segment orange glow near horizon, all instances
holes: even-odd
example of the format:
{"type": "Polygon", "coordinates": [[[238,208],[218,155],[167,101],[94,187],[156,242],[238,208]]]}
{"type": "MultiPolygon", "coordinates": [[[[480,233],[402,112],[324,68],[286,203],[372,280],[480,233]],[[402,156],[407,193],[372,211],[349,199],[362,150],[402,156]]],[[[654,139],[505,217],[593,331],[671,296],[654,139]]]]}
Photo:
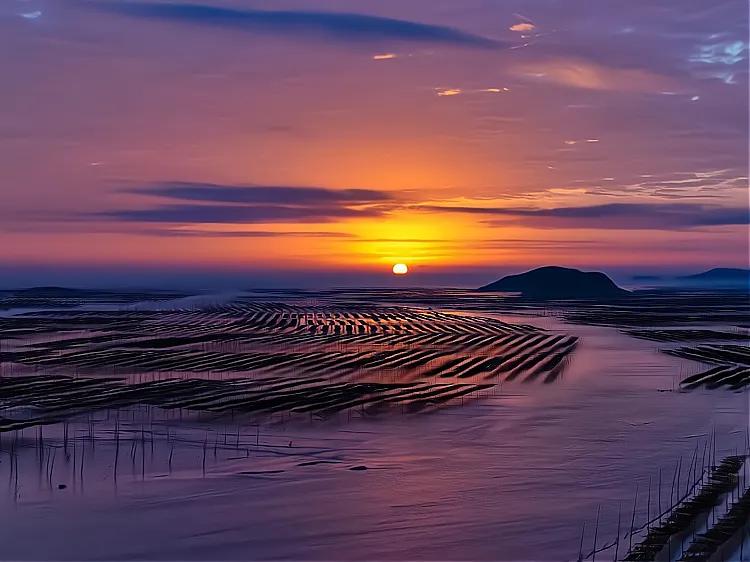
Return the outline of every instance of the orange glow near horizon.
{"type": "Polygon", "coordinates": [[[510,225],[502,227],[482,225],[471,217],[446,213],[405,213],[393,218],[352,220],[337,224],[303,225],[312,232],[308,238],[299,226],[273,225],[191,225],[183,230],[199,229],[199,233],[186,236],[153,236],[146,233],[74,232],[57,234],[52,240],[46,234],[10,233],[3,237],[8,241],[5,257],[10,264],[79,264],[102,265],[131,264],[151,267],[192,266],[203,268],[240,268],[244,265],[277,270],[379,271],[396,263],[414,264],[421,273],[482,267],[526,267],[549,264],[577,266],[620,266],[627,263],[618,248],[629,248],[638,253],[641,265],[657,267],[669,262],[677,247],[685,264],[701,264],[709,247],[720,239],[726,242],[710,250],[715,260],[742,265],[734,247],[743,227],[725,228],[706,241],[706,232],[654,232],[607,230],[540,230],[510,225]],[[244,236],[248,230],[275,231],[279,234],[271,238],[244,236]],[[315,230],[330,230],[331,237],[315,235],[315,230]],[[201,235],[202,229],[209,233],[222,232],[223,236],[201,235]],[[115,247],[118,252],[114,256],[110,249],[115,247]]]}
{"type": "MultiPolygon", "coordinates": [[[[393,264],[407,263],[415,280],[434,272],[555,264],[576,267],[747,267],[747,132],[736,126],[747,118],[747,76],[731,69],[723,59],[747,58],[747,49],[729,56],[725,48],[746,44],[744,37],[705,39],[706,45],[652,33],[644,53],[665,49],[665,57],[640,57],[636,34],[609,41],[609,15],[597,26],[578,26],[577,14],[555,13],[563,27],[517,17],[499,5],[485,10],[440,10],[425,1],[422,9],[366,0],[360,9],[411,21],[441,23],[462,31],[451,38],[379,35],[369,28],[326,34],[316,29],[259,35],[195,20],[194,25],[132,17],[82,7],[64,18],[52,11],[34,23],[6,17],[1,23],[18,57],[7,58],[0,101],[14,109],[3,124],[0,147],[4,187],[0,187],[0,267],[135,264],[146,267],[255,268],[270,271],[326,271],[389,275],[393,264]],[[78,42],[82,24],[105,31],[91,45],[78,42]],[[474,33],[513,48],[487,48],[466,39],[474,33]],[[191,44],[201,56],[188,62],[180,45],[191,44]]],[[[645,30],[655,15],[644,9],[645,30]]]]}

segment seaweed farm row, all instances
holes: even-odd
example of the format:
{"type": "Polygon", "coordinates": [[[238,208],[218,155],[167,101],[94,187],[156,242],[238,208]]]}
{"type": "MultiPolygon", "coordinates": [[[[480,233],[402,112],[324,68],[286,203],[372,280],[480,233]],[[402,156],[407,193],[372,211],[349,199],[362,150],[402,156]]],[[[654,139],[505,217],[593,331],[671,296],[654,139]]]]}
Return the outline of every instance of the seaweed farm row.
{"type": "Polygon", "coordinates": [[[331,384],[321,379],[306,379],[294,380],[282,378],[218,380],[172,378],[142,383],[128,384],[121,379],[103,378],[78,378],[62,376],[27,376],[0,378],[0,404],[5,412],[19,412],[23,415],[14,418],[0,417],[0,432],[56,423],[100,409],[123,408],[138,405],[148,405],[166,409],[184,409],[216,413],[313,413],[325,416],[345,409],[360,408],[375,411],[394,406],[413,412],[492,388],[491,384],[445,383],[347,383],[331,384]]]}
{"type": "MultiPolygon", "coordinates": [[[[399,350],[344,351],[270,352],[233,352],[192,350],[150,349],[121,349],[109,347],[83,351],[54,352],[50,355],[47,350],[5,354],[4,359],[39,367],[63,367],[79,369],[111,368],[134,371],[227,372],[289,372],[297,375],[325,371],[329,378],[339,378],[353,374],[381,373],[388,370],[414,371],[422,376],[438,376],[442,378],[464,378],[476,376],[509,380],[521,377],[525,380],[531,380],[540,375],[553,379],[559,373],[555,370],[575,344],[575,338],[561,335],[529,334],[518,336],[506,336],[486,344],[492,347],[492,355],[486,349],[483,354],[470,355],[456,352],[453,348],[435,349],[441,342],[422,350],[403,349],[399,350]]],[[[162,346],[163,342],[154,342],[155,347],[162,346]]]]}
{"type": "Polygon", "coordinates": [[[638,291],[625,298],[607,302],[589,302],[583,301],[563,303],[560,307],[566,320],[578,323],[615,326],[640,329],[645,327],[652,328],[706,324],[741,327],[747,325],[750,318],[750,305],[746,293],[731,293],[638,291]]]}
{"type": "Polygon", "coordinates": [[[366,302],[371,303],[394,302],[439,308],[445,310],[470,310],[480,312],[503,312],[532,315],[551,314],[560,315],[568,321],[582,324],[612,326],[630,329],[684,327],[695,324],[750,328],[750,301],[746,292],[736,291],[732,292],[645,290],[634,291],[626,296],[614,299],[580,299],[539,301],[505,293],[498,293],[443,289],[419,289],[407,291],[390,291],[358,289],[349,291],[338,290],[329,292],[303,293],[297,296],[321,299],[347,299],[354,303],[366,302]]]}
{"type": "Polygon", "coordinates": [[[713,345],[711,346],[702,346],[683,348],[667,351],[672,355],[704,362],[727,364],[728,363],[750,366],[750,348],[745,346],[733,345],[713,345]]]}
{"type": "MultiPolygon", "coordinates": [[[[553,315],[572,323],[614,327],[633,337],[666,344],[660,351],[713,366],[718,364],[722,369],[710,369],[684,380],[681,387],[686,390],[701,387],[712,389],[720,387],[736,391],[746,388],[750,383],[748,364],[750,357],[750,300],[744,292],[670,291],[636,291],[627,296],[610,300],[586,299],[542,302],[506,294],[451,290],[423,290],[404,292],[379,292],[362,290],[336,294],[337,298],[348,298],[355,302],[377,302],[399,300],[424,306],[438,306],[444,309],[502,312],[517,315],[553,315]]],[[[322,300],[334,294],[323,293],[317,296],[322,300]]]]}
{"type": "Polygon", "coordinates": [[[694,345],[683,345],[679,347],[666,347],[661,349],[664,353],[713,366],[698,373],[684,378],[681,382],[681,388],[688,390],[703,387],[709,389],[724,388],[735,391],[741,390],[750,385],[750,348],[747,344],[748,340],[748,331],[737,327],[736,331],[672,329],[628,330],[628,334],[641,339],[669,343],[689,343],[694,345]]]}
{"type": "Polygon", "coordinates": [[[747,450],[743,454],[735,453],[718,462],[716,456],[716,434],[704,442],[701,454],[697,443],[690,462],[684,464],[681,456],[676,463],[670,476],[659,469],[658,478],[649,477],[646,498],[637,483],[631,511],[629,505],[624,513],[622,503],[617,506],[617,536],[602,542],[597,540],[600,508],[597,513],[593,544],[588,554],[583,550],[585,525],[582,532],[578,560],[594,560],[605,552],[604,559],[630,561],[694,561],[725,560],[728,553],[741,553],[744,543],[750,505],[750,488],[748,483],[747,450]],[[636,521],[636,515],[643,516],[645,507],[645,521],[636,521]]]}
{"type": "Polygon", "coordinates": [[[126,292],[120,291],[81,290],[56,287],[39,287],[27,289],[0,291],[0,311],[20,308],[33,309],[56,308],[74,308],[94,304],[103,304],[125,306],[144,301],[165,301],[187,296],[186,294],[173,291],[156,291],[144,292],[130,291],[126,292]]]}
{"type": "MultiPolygon", "coordinates": [[[[471,395],[505,381],[553,383],[561,375],[578,338],[548,332],[526,325],[508,323],[492,318],[405,307],[240,302],[196,310],[134,311],[130,310],[42,312],[0,319],[3,336],[0,358],[4,374],[41,376],[25,384],[42,395],[10,392],[27,388],[10,376],[0,388],[0,406],[29,406],[43,410],[40,420],[55,418],[56,408],[71,411],[103,406],[118,407],[142,402],[165,407],[191,407],[208,410],[315,412],[324,415],[349,407],[367,407],[369,412],[388,404],[397,404],[410,411],[471,395]]],[[[10,428],[19,420],[5,422],[10,428]]]]}
{"type": "Polygon", "coordinates": [[[727,514],[705,533],[699,536],[682,555],[680,561],[707,561],[728,541],[747,525],[750,515],[750,487],[738,501],[733,504],[727,514]]]}
{"type": "Polygon", "coordinates": [[[716,365],[716,366],[692,376],[683,379],[681,386],[687,389],[703,386],[710,388],[726,387],[732,390],[740,390],[750,385],[750,347],[726,344],[727,345],[708,345],[692,347],[682,347],[677,349],[665,350],[665,352],[679,357],[716,365]]]}
{"type": "MultiPolygon", "coordinates": [[[[690,528],[701,515],[705,514],[720,503],[724,495],[732,491],[739,484],[737,475],[745,462],[745,457],[739,456],[731,456],[726,458],[716,467],[712,467],[707,473],[705,482],[694,496],[687,498],[676,505],[661,523],[650,528],[645,538],[628,552],[625,561],[651,561],[665,548],[672,537],[690,528]]],[[[701,469],[701,482],[703,482],[703,469],[701,469]]]]}
{"type": "Polygon", "coordinates": [[[724,331],[709,329],[666,329],[626,330],[625,333],[634,337],[653,341],[666,342],[728,341],[748,342],[750,335],[746,329],[737,328],[735,331],[724,331]]]}

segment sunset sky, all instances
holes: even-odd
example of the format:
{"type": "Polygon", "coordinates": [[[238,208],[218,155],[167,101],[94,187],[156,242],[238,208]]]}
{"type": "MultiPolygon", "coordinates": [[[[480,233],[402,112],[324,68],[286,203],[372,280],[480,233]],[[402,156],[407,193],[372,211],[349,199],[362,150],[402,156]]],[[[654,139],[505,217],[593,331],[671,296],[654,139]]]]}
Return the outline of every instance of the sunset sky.
{"type": "Polygon", "coordinates": [[[101,282],[131,284],[183,279],[292,286],[389,281],[393,263],[408,263],[411,282],[465,284],[491,281],[500,273],[551,263],[623,273],[690,272],[717,266],[747,266],[748,182],[748,17],[746,0],[395,0],[225,1],[190,3],[111,0],[5,0],[0,6],[0,108],[0,273],[3,285],[101,282]]]}

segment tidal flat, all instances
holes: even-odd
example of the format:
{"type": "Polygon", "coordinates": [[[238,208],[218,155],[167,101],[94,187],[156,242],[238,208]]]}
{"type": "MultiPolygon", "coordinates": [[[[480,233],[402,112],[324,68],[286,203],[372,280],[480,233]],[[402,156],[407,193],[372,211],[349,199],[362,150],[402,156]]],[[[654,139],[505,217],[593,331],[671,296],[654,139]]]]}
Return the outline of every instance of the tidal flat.
{"type": "Polygon", "coordinates": [[[23,311],[8,305],[0,322],[2,332],[0,395],[0,558],[33,560],[90,559],[193,560],[218,559],[405,560],[737,559],[750,557],[746,520],[738,528],[726,523],[734,506],[742,507],[748,484],[748,309],[744,296],[650,294],[648,304],[564,302],[541,305],[513,298],[456,291],[339,291],[315,292],[246,292],[220,298],[179,295],[88,295],[69,302],[23,301],[23,311]],[[675,514],[720,479],[726,486],[672,529],[650,558],[639,557],[640,548],[675,514]],[[716,471],[728,457],[737,459],[737,470],[724,476],[716,471]],[[700,542],[704,534],[719,545],[711,550],[700,542]],[[719,542],[716,529],[730,533],[719,542]]]}

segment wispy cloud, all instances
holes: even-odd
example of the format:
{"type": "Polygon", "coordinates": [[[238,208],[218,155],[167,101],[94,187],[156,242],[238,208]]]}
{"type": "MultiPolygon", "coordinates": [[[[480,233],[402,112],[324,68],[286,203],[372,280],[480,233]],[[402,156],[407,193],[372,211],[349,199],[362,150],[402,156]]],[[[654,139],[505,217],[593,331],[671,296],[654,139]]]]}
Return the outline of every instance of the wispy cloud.
{"type": "Polygon", "coordinates": [[[83,4],[108,12],[134,17],[166,20],[199,26],[211,26],[287,35],[291,37],[326,38],[344,41],[399,41],[443,44],[475,48],[495,48],[505,46],[502,42],[448,27],[392,18],[353,13],[335,12],[262,10],[250,9],[234,9],[202,4],[116,1],[92,1],[83,4]]]}
{"type": "Polygon", "coordinates": [[[337,239],[341,238],[353,238],[354,236],[348,233],[342,232],[314,231],[277,231],[255,230],[217,230],[174,228],[159,228],[139,231],[138,234],[144,235],[166,237],[186,237],[209,238],[327,238],[337,239]]]}
{"type": "Polygon", "coordinates": [[[737,40],[732,41],[713,43],[699,45],[696,51],[690,58],[690,62],[695,62],[709,64],[714,64],[733,65],[742,61],[747,57],[748,50],[750,46],[746,41],[737,40]]]}
{"type": "Polygon", "coordinates": [[[673,230],[715,226],[743,225],[750,224],[747,208],[675,203],[646,204],[640,203],[613,203],[599,205],[563,207],[547,209],[525,209],[497,207],[449,206],[424,206],[420,208],[433,212],[450,212],[474,214],[490,216],[504,216],[522,219],[523,225],[534,228],[645,230],[673,230]]]}
{"type": "Polygon", "coordinates": [[[648,92],[655,93],[680,90],[679,86],[673,78],[661,75],[642,68],[625,68],[608,66],[594,61],[571,57],[559,57],[535,61],[529,61],[515,67],[516,74],[524,78],[548,82],[570,87],[589,90],[605,90],[635,92],[648,92]]]}
{"type": "Polygon", "coordinates": [[[209,205],[164,205],[153,208],[118,210],[95,213],[95,217],[123,221],[191,224],[205,223],[216,224],[282,223],[322,223],[344,218],[376,217],[382,215],[382,211],[374,208],[360,209],[338,206],[287,206],[275,205],[253,206],[209,205]]]}
{"type": "Polygon", "coordinates": [[[380,206],[392,202],[394,198],[390,192],[362,189],[344,189],[340,190],[312,187],[268,186],[240,186],[183,182],[166,182],[142,187],[128,188],[121,191],[128,193],[170,199],[170,203],[146,208],[134,209],[117,209],[95,213],[94,217],[119,221],[170,223],[179,224],[239,224],[262,223],[321,223],[346,218],[381,216],[385,210],[380,206]]]}
{"type": "Polygon", "coordinates": [[[128,188],[122,190],[129,193],[162,197],[179,200],[225,203],[311,205],[334,203],[361,204],[389,201],[394,198],[390,192],[367,189],[334,189],[318,187],[280,186],[252,186],[212,184],[174,181],[154,184],[142,187],[128,188]]]}

